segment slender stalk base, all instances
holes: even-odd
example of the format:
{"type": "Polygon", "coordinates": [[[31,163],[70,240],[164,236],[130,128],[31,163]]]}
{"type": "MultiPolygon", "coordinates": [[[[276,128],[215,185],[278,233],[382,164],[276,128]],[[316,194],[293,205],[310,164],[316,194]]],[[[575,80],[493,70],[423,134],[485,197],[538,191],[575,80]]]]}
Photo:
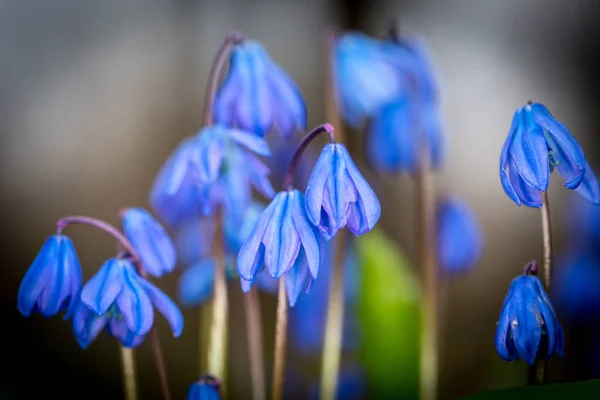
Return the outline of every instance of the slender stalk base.
{"type": "Polygon", "coordinates": [[[332,279],[330,285],[330,289],[322,359],[321,384],[321,400],[332,400],[336,397],[339,375],[339,369],[341,357],[342,337],[342,333],[344,314],[344,296],[343,289],[345,248],[346,230],[339,231],[335,240],[335,248],[332,279]]]}
{"type": "Polygon", "coordinates": [[[225,383],[225,375],[227,347],[227,317],[228,305],[224,258],[223,230],[221,220],[222,210],[220,206],[216,213],[216,218],[214,242],[214,257],[216,265],[215,271],[214,292],[212,306],[212,325],[211,323],[208,351],[208,373],[213,376],[217,377],[221,382],[221,389],[224,393],[225,383]]]}
{"type": "Polygon", "coordinates": [[[286,338],[288,311],[287,297],[284,278],[280,278],[279,282],[278,301],[276,325],[275,336],[274,365],[272,389],[272,400],[281,400],[283,396],[283,389],[285,370],[286,338]]]}
{"type": "Polygon", "coordinates": [[[171,400],[171,397],[168,382],[165,364],[161,346],[158,334],[156,327],[153,327],[150,332],[150,338],[154,356],[155,362],[161,385],[162,394],[165,400],[171,400]]]}
{"type": "Polygon", "coordinates": [[[123,347],[120,347],[121,363],[124,385],[124,395],[126,400],[137,400],[138,396],[137,385],[135,371],[135,366],[134,351],[131,349],[123,347]]]}
{"type": "Polygon", "coordinates": [[[252,388],[253,400],[266,400],[266,395],[264,369],[261,320],[260,305],[257,288],[252,288],[244,297],[244,303],[246,316],[246,320],[251,377],[252,381],[252,388]]]}
{"type": "Polygon", "coordinates": [[[423,290],[421,312],[420,363],[420,388],[419,392],[421,400],[432,400],[437,398],[438,372],[438,294],[439,278],[436,264],[435,227],[435,197],[433,189],[432,175],[426,155],[424,150],[425,157],[422,157],[422,166],[415,177],[416,191],[416,201],[418,220],[420,262],[423,290]]]}

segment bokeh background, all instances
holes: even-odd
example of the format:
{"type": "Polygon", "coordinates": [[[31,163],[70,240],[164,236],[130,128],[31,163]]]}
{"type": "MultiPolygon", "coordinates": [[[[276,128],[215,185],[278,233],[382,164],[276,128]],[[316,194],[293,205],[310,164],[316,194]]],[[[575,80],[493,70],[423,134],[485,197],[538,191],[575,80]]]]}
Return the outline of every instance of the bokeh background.
{"type": "MultiPolygon", "coordinates": [[[[16,298],[20,280],[59,216],[85,213],[117,223],[117,211],[122,206],[147,205],[149,188],[160,166],[180,140],[200,129],[205,84],[211,61],[223,37],[233,28],[261,41],[298,84],[308,104],[310,127],[324,121],[324,29],[331,26],[359,29],[376,36],[383,35],[394,17],[405,30],[422,35],[430,46],[440,78],[449,148],[446,166],[437,179],[440,185],[470,202],[484,229],[486,244],[483,258],[471,274],[452,279],[446,293],[445,328],[441,359],[441,399],[452,399],[486,390],[523,385],[528,371],[524,363],[506,363],[496,355],[493,340],[498,312],[511,279],[519,273],[525,263],[542,255],[539,211],[515,206],[502,191],[498,176],[498,157],[515,108],[530,100],[541,101],[568,126],[581,143],[594,170],[600,172],[598,133],[600,122],[600,3],[593,0],[557,1],[538,0],[358,1],[354,0],[258,1],[129,0],[81,1],[6,0],[0,2],[0,207],[2,342],[0,393],[1,398],[30,398],[53,395],[65,398],[121,398],[122,390],[116,341],[102,336],[86,351],[79,350],[68,325],[59,318],[23,318],[17,313],[16,298]]],[[[382,227],[404,248],[409,258],[415,260],[413,192],[409,177],[379,178],[376,184],[383,208],[382,227]]],[[[173,340],[164,321],[159,323],[174,398],[184,398],[189,383],[198,378],[197,311],[185,311],[186,327],[181,338],[173,340]]],[[[250,398],[241,295],[234,284],[231,291],[230,397],[250,398]]],[[[70,231],[79,251],[86,279],[115,248],[108,236],[80,227],[70,231]]],[[[160,389],[148,344],[137,350],[142,399],[159,398],[160,389]]],[[[550,191],[556,248],[562,247],[569,194],[556,179],[550,191]]],[[[568,337],[566,358],[550,362],[551,379],[559,382],[593,377],[591,369],[573,367],[579,356],[570,354],[568,337]]],[[[161,279],[159,286],[174,297],[177,274],[161,279]]],[[[274,315],[275,299],[263,295],[263,314],[274,315]]],[[[272,328],[265,326],[265,343],[272,343],[272,328]]]]}

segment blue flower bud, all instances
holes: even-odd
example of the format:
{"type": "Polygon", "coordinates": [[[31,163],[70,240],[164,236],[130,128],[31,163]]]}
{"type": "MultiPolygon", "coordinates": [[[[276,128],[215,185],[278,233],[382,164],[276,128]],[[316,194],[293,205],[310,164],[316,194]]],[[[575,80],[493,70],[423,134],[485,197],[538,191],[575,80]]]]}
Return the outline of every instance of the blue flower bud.
{"type": "Polygon", "coordinates": [[[76,304],[75,299],[81,289],[82,280],[80,263],[73,244],[69,237],[57,234],[48,238],[42,247],[31,266],[27,271],[20,286],[18,294],[18,308],[21,314],[27,317],[34,311],[38,311],[48,318],[66,309],[65,319],[69,317],[73,311],[76,304]]]}
{"type": "Polygon", "coordinates": [[[524,275],[516,278],[512,281],[501,311],[495,338],[496,349],[501,358],[507,361],[519,360],[521,358],[531,365],[539,358],[545,359],[555,352],[563,357],[564,343],[564,334],[561,326],[557,319],[555,312],[539,278],[532,275],[524,275]]]}
{"type": "Polygon", "coordinates": [[[175,248],[168,234],[159,222],[155,220],[151,214],[142,208],[137,207],[124,210],[121,214],[123,230],[127,238],[133,245],[136,249],[141,259],[145,270],[153,277],[160,277],[165,273],[172,272],[176,264],[176,255],[175,248]]]}
{"type": "Polygon", "coordinates": [[[307,214],[312,224],[318,227],[326,240],[330,240],[340,229],[347,225],[349,230],[356,235],[361,235],[371,230],[379,219],[381,212],[380,204],[377,197],[352,160],[343,144],[335,143],[329,143],[324,148],[316,164],[306,189],[306,206],[307,214]]]}
{"type": "Polygon", "coordinates": [[[274,63],[260,43],[253,41],[243,41],[232,50],[229,71],[225,80],[217,95],[214,106],[214,118],[217,122],[231,127],[235,126],[262,137],[275,127],[284,137],[289,137],[297,130],[304,130],[306,122],[306,109],[304,101],[296,85],[280,67],[274,63]]]}
{"type": "Polygon", "coordinates": [[[193,383],[190,387],[187,396],[187,400],[218,400],[221,398],[219,390],[220,385],[217,379],[210,376],[205,376],[198,381],[193,383]]]}
{"type": "Polygon", "coordinates": [[[515,112],[510,130],[502,150],[500,158],[500,177],[503,188],[507,195],[518,205],[524,204],[530,207],[542,207],[540,192],[547,191],[551,173],[555,168],[565,180],[565,187],[576,191],[583,197],[596,204],[600,204],[600,187],[594,174],[587,162],[582,149],[577,141],[565,126],[554,118],[546,107],[538,103],[526,105],[515,112]]]}

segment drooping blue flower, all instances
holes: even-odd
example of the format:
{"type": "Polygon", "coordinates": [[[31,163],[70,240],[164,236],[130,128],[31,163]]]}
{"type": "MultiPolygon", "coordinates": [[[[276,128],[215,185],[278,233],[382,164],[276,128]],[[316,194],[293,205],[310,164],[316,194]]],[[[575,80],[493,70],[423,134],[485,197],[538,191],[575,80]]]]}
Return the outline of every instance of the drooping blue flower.
{"type": "Polygon", "coordinates": [[[554,298],[559,309],[563,309],[574,319],[600,325],[600,255],[594,248],[581,250],[571,251],[562,257],[557,264],[556,275],[553,287],[554,298]]]}
{"type": "Polygon", "coordinates": [[[78,308],[81,315],[74,316],[73,328],[77,339],[81,346],[85,348],[93,341],[102,328],[108,324],[109,332],[119,338],[124,346],[133,347],[143,339],[138,340],[134,337],[146,335],[153,326],[155,309],[164,316],[169,323],[176,338],[181,334],[183,327],[183,317],[180,310],[171,299],[155,286],[139,275],[130,260],[113,258],[106,261],[100,269],[84,286],[81,292],[81,302],[83,306],[78,308]]]}
{"type": "Polygon", "coordinates": [[[52,316],[66,309],[65,319],[69,317],[73,311],[76,303],[75,299],[81,289],[82,280],[80,263],[73,244],[70,238],[60,234],[56,234],[47,239],[30,267],[27,271],[20,286],[18,294],[18,309],[23,316],[30,316],[32,312],[37,311],[48,317],[52,316]]]}
{"type": "Polygon", "coordinates": [[[551,172],[556,168],[561,176],[565,179],[565,187],[576,191],[585,198],[595,204],[600,203],[600,187],[594,174],[587,162],[580,145],[563,124],[556,120],[544,105],[536,103],[526,105],[515,112],[510,130],[502,150],[500,158],[500,177],[503,188],[507,195],[519,206],[523,204],[530,207],[542,207],[540,192],[547,191],[551,172]]]}
{"type": "Polygon", "coordinates": [[[195,218],[199,215],[213,215],[217,204],[222,204],[227,212],[237,219],[250,202],[252,186],[267,198],[273,197],[274,191],[268,179],[270,169],[255,155],[266,156],[271,154],[266,141],[249,133],[235,129],[226,128],[221,125],[214,125],[203,128],[196,136],[184,140],[166,162],[159,173],[153,186],[150,197],[151,205],[158,216],[170,226],[176,227],[184,221],[195,218]]]}
{"type": "Polygon", "coordinates": [[[153,277],[160,277],[165,273],[172,272],[175,267],[176,261],[176,255],[175,248],[169,236],[163,226],[145,209],[138,207],[122,210],[121,215],[121,219],[124,233],[127,238],[133,245],[139,254],[145,270],[153,277]]]}
{"type": "Polygon", "coordinates": [[[480,225],[472,211],[466,203],[456,198],[450,197],[445,197],[438,207],[437,214],[437,233],[439,260],[440,267],[444,270],[451,272],[456,272],[468,270],[475,265],[480,258],[483,248],[483,233],[480,225]]]}
{"type": "Polygon", "coordinates": [[[317,278],[323,255],[323,241],[319,232],[311,223],[306,214],[304,195],[297,190],[280,191],[273,199],[269,205],[261,214],[254,228],[240,250],[237,260],[237,267],[240,277],[248,281],[252,281],[264,265],[269,273],[274,278],[279,278],[293,267],[302,250],[307,258],[308,267],[313,278],[317,278]]]}
{"type": "Polygon", "coordinates": [[[507,361],[513,361],[521,358],[531,365],[539,358],[545,359],[555,352],[563,357],[564,343],[564,334],[561,326],[557,319],[555,312],[541,282],[537,276],[525,274],[514,279],[511,284],[500,314],[495,340],[496,349],[501,358],[507,361]]]}
{"type": "Polygon", "coordinates": [[[407,72],[419,70],[420,66],[418,60],[409,48],[390,42],[376,40],[358,32],[350,32],[343,35],[336,40],[334,52],[333,73],[336,83],[338,104],[345,120],[356,129],[366,119],[374,116],[381,106],[392,101],[402,95],[407,89],[412,78],[407,72]]]}
{"type": "Polygon", "coordinates": [[[269,56],[261,44],[255,41],[246,40],[237,45],[232,52],[231,57],[229,71],[225,80],[217,95],[214,106],[214,117],[215,121],[231,127],[235,126],[247,131],[252,132],[262,137],[275,128],[285,137],[289,137],[297,130],[304,130],[306,122],[306,107],[303,99],[296,85],[290,78],[269,56]]]}
{"type": "Polygon", "coordinates": [[[188,267],[199,261],[206,259],[212,255],[214,236],[216,222],[214,218],[200,217],[188,221],[179,226],[174,233],[174,240],[177,251],[178,261],[181,266],[188,267]]]}
{"type": "Polygon", "coordinates": [[[220,385],[217,379],[213,377],[209,376],[205,376],[198,381],[193,383],[190,387],[187,396],[187,400],[218,400],[221,398],[219,390],[220,385]]]}
{"type": "Polygon", "coordinates": [[[371,230],[379,219],[381,211],[380,204],[376,195],[353,162],[344,145],[339,143],[329,143],[324,148],[316,164],[306,189],[306,207],[308,216],[313,225],[318,227],[326,240],[330,240],[340,229],[347,225],[349,230],[356,235],[361,235],[371,230]]]}
{"type": "Polygon", "coordinates": [[[211,258],[207,258],[196,263],[185,270],[180,277],[178,287],[178,296],[182,305],[187,307],[192,306],[196,306],[202,304],[212,296],[215,276],[215,261],[211,258]]]}

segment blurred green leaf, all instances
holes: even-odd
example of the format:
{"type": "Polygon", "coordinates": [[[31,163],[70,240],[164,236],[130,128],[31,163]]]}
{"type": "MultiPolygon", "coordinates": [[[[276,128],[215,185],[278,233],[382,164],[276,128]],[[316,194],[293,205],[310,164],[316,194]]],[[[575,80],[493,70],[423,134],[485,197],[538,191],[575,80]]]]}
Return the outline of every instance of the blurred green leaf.
{"type": "Polygon", "coordinates": [[[464,398],[467,400],[499,400],[503,399],[518,400],[542,400],[575,399],[581,400],[590,399],[596,399],[600,398],[600,379],[594,380],[570,383],[557,384],[534,386],[528,386],[482,393],[464,398]]]}
{"type": "Polygon", "coordinates": [[[362,271],[359,310],[359,315],[363,337],[361,349],[361,357],[371,389],[378,398],[397,398],[408,399],[417,398],[418,392],[419,356],[419,283],[402,249],[381,231],[376,229],[357,240],[358,256],[363,266],[362,271]]]}

